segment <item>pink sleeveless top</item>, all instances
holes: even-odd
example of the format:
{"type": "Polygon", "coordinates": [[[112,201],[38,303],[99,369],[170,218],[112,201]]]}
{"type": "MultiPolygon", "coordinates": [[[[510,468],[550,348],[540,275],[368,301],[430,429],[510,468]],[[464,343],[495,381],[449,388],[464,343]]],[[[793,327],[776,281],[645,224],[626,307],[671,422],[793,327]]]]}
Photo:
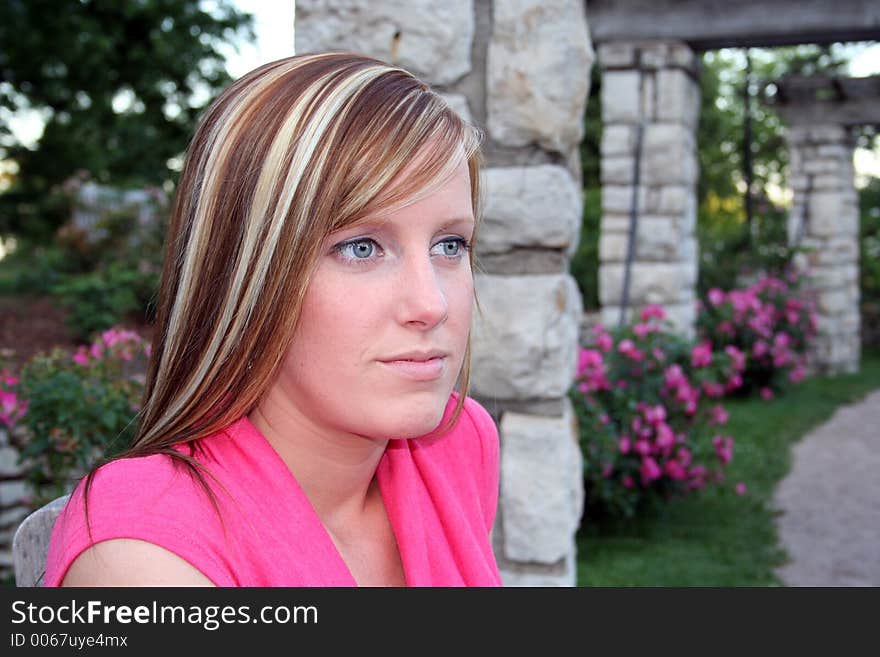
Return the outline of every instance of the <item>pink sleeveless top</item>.
{"type": "MultiPolygon", "coordinates": [[[[221,510],[219,517],[204,491],[185,469],[172,464],[170,457],[159,455],[114,461],[98,470],[89,494],[90,538],[85,521],[81,484],[76,490],[53,528],[44,582],[46,586],[59,586],[72,562],[87,548],[100,541],[118,538],[140,539],[167,549],[190,563],[218,586],[357,586],[351,574],[305,494],[284,462],[246,416],[223,431],[202,439],[197,458],[223,485],[206,476],[221,510]]],[[[397,542],[408,586],[500,586],[501,582],[489,537],[495,516],[499,481],[499,449],[497,429],[487,411],[469,397],[455,426],[445,434],[390,441],[376,471],[378,483],[397,542]]],[[[443,423],[450,417],[458,397],[454,392],[446,407],[443,423]]]]}

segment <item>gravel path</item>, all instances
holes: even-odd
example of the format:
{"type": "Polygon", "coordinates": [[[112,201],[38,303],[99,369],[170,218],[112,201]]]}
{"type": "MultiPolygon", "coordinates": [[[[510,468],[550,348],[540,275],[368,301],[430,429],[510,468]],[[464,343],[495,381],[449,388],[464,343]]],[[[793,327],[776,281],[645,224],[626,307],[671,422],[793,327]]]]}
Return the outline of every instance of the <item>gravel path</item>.
{"type": "Polygon", "coordinates": [[[856,404],[840,408],[830,420],[807,435],[794,446],[792,470],[778,487],[774,499],[774,506],[782,511],[777,521],[781,541],[791,560],[776,572],[787,586],[880,586],[880,389],[856,404]]]}

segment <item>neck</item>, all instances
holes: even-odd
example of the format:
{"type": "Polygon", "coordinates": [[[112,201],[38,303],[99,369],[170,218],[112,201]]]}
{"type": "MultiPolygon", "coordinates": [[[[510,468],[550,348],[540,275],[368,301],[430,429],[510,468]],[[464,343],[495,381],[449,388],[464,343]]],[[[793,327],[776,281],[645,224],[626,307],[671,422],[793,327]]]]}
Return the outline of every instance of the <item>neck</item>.
{"type": "Polygon", "coordinates": [[[248,416],[251,421],[276,451],[290,470],[328,530],[346,526],[349,520],[361,516],[378,493],[374,480],[377,467],[387,444],[387,440],[377,440],[317,425],[284,398],[276,396],[270,392],[248,416]]]}

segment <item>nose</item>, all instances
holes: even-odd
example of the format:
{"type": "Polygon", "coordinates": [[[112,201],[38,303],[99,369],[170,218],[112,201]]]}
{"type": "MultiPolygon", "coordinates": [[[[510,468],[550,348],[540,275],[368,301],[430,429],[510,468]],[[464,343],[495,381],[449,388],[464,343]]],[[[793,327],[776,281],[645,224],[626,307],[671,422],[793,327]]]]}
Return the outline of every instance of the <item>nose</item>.
{"type": "Polygon", "coordinates": [[[398,320],[401,324],[425,330],[431,329],[445,321],[448,315],[448,303],[442,278],[431,261],[430,255],[406,258],[405,265],[401,268],[397,283],[398,297],[398,320]]]}

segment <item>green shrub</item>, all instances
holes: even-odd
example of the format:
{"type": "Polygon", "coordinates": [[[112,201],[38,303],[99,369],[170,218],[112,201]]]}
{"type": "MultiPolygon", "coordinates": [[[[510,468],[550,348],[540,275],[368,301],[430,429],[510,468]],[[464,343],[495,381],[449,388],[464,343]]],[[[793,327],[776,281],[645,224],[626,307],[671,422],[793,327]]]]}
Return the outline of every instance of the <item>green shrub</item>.
{"type": "Polygon", "coordinates": [[[723,470],[733,455],[733,437],[722,435],[716,426],[726,423],[727,413],[716,400],[738,385],[745,358],[734,348],[714,352],[705,344],[695,344],[677,335],[664,320],[664,311],[655,305],[644,309],[640,322],[607,332],[600,324],[594,330],[594,343],[579,352],[578,380],[570,393],[579,423],[580,443],[584,459],[585,517],[631,517],[646,506],[687,494],[723,480],[723,470]]]}
{"type": "Polygon", "coordinates": [[[12,443],[18,448],[33,495],[31,503],[34,508],[69,491],[73,481],[103,457],[112,455],[127,447],[136,427],[136,416],[143,389],[143,369],[148,348],[137,333],[120,329],[108,329],[88,346],[83,346],[73,353],[58,349],[49,354],[39,354],[26,363],[16,378],[5,372],[0,382],[1,401],[5,401],[6,410],[0,415],[0,422],[9,426],[12,443]]]}

